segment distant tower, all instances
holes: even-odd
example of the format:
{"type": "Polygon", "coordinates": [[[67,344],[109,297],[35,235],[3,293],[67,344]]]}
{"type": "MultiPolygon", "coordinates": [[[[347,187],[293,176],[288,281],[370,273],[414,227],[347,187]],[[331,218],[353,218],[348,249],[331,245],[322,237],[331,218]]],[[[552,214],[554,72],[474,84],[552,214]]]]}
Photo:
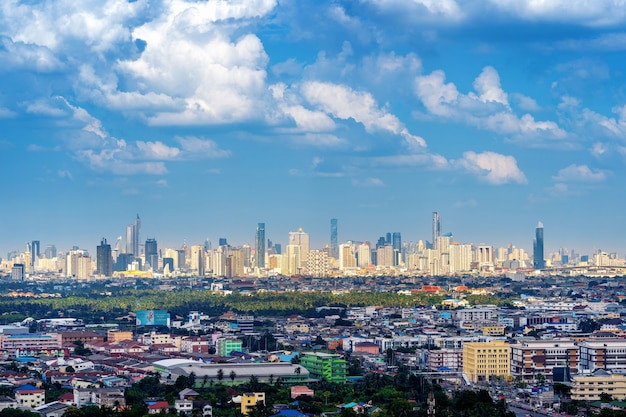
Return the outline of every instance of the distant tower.
{"type": "Polygon", "coordinates": [[[306,268],[307,259],[308,259],[309,246],[310,238],[308,233],[304,232],[302,228],[299,228],[297,232],[289,232],[289,245],[299,247],[300,261],[296,267],[302,269],[306,268]]]}
{"type": "Polygon", "coordinates": [[[133,224],[128,224],[126,230],[126,253],[131,254],[135,257],[140,257],[139,245],[139,238],[141,225],[141,221],[138,214],[133,224]]]}
{"type": "Polygon", "coordinates": [[[148,238],[145,243],[145,254],[146,266],[151,268],[155,272],[158,268],[158,250],[157,243],[156,239],[152,238],[148,238]]]}
{"type": "Polygon", "coordinates": [[[256,234],[256,255],[255,253],[256,261],[256,267],[260,269],[265,268],[265,256],[266,252],[265,241],[266,243],[265,236],[265,223],[258,223],[256,234]]]}
{"type": "Polygon", "coordinates": [[[38,240],[33,240],[31,243],[31,266],[34,266],[36,260],[40,258],[41,256],[40,241],[38,240]]]}
{"type": "Polygon", "coordinates": [[[441,235],[441,220],[438,212],[433,212],[432,215],[432,246],[436,245],[437,240],[441,235]]]}
{"type": "Polygon", "coordinates": [[[393,232],[392,237],[392,245],[394,253],[395,260],[395,264],[393,265],[399,265],[401,260],[403,259],[402,254],[402,250],[401,233],[399,232],[393,232]]]}
{"type": "Polygon", "coordinates": [[[97,265],[97,274],[103,276],[108,277],[112,276],[113,269],[113,265],[111,245],[107,244],[107,239],[103,238],[100,245],[96,247],[97,265]]]}
{"type": "Polygon", "coordinates": [[[544,250],[544,228],[542,222],[539,222],[536,229],[536,236],[533,242],[533,266],[535,270],[545,269],[544,250]]]}
{"type": "Polygon", "coordinates": [[[338,247],[338,221],[335,217],[330,220],[330,254],[334,259],[338,259],[339,254],[338,247]]]}

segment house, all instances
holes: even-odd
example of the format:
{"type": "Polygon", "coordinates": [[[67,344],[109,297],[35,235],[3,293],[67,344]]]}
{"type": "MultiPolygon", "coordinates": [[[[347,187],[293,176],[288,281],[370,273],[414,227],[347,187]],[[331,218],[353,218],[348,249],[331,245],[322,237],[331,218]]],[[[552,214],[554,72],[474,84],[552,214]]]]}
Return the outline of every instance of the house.
{"type": "Polygon", "coordinates": [[[62,417],[68,408],[72,407],[72,405],[56,401],[51,403],[45,404],[34,409],[41,417],[62,417]]]}
{"type": "Polygon", "coordinates": [[[12,398],[5,396],[0,396],[0,411],[5,409],[6,408],[17,408],[18,404],[16,400],[12,398]]]}
{"type": "Polygon", "coordinates": [[[313,397],[314,395],[314,390],[311,389],[305,386],[292,386],[291,388],[291,392],[290,394],[292,399],[296,399],[298,397],[302,395],[305,395],[313,397]]]}
{"type": "Polygon", "coordinates": [[[193,409],[193,401],[192,401],[185,399],[181,399],[179,400],[175,400],[174,408],[177,414],[183,414],[187,415],[191,414],[191,413],[193,409]]]}
{"type": "Polygon", "coordinates": [[[162,412],[167,412],[169,409],[169,404],[167,401],[161,400],[148,404],[148,414],[151,415],[158,414],[162,412]]]}
{"type": "Polygon", "coordinates": [[[41,406],[45,403],[45,390],[37,388],[29,384],[27,384],[20,387],[15,390],[15,399],[20,407],[29,407],[33,408],[41,406]]]}
{"type": "Polygon", "coordinates": [[[241,394],[241,413],[246,416],[256,405],[260,403],[264,405],[265,403],[265,392],[250,392],[241,394]]]}
{"type": "Polygon", "coordinates": [[[188,400],[192,400],[197,397],[199,393],[189,388],[187,388],[179,392],[179,398],[182,400],[186,399],[188,400]]]}

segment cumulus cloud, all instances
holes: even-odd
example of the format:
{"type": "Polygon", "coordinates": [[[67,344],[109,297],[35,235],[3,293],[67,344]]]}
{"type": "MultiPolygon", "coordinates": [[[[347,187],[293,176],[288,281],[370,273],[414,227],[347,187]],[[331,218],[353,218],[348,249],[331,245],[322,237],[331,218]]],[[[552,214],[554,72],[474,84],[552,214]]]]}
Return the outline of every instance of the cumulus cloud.
{"type": "Polygon", "coordinates": [[[553,177],[553,180],[559,182],[601,182],[605,181],[607,177],[606,173],[598,170],[594,171],[586,165],[579,165],[573,164],[560,170],[557,175],[553,177]]]}
{"type": "Polygon", "coordinates": [[[379,107],[372,95],[366,92],[355,91],[347,86],[324,82],[312,81],[303,84],[301,90],[304,97],[308,102],[336,118],[347,120],[351,119],[363,125],[368,132],[379,131],[385,131],[402,137],[411,148],[425,147],[426,143],[421,137],[412,135],[396,116],[379,107]]]}
{"type": "Polygon", "coordinates": [[[520,184],[526,184],[527,180],[523,172],[518,168],[516,159],[514,157],[491,152],[476,153],[471,151],[463,153],[463,158],[457,161],[458,165],[481,178],[490,184],[499,185],[514,182],[520,184]]]}
{"type": "MultiPolygon", "coordinates": [[[[479,76],[475,79],[473,84],[475,91],[464,94],[460,93],[454,84],[445,80],[445,73],[440,70],[435,71],[430,74],[415,77],[415,89],[417,97],[421,100],[430,117],[437,117],[464,123],[482,129],[505,135],[510,140],[533,145],[542,145],[545,141],[556,140],[563,140],[566,136],[566,132],[554,121],[536,121],[534,116],[528,113],[519,116],[513,112],[509,104],[508,95],[501,87],[499,75],[493,67],[485,67],[479,76]]],[[[531,102],[525,99],[527,105],[531,102]]]]}

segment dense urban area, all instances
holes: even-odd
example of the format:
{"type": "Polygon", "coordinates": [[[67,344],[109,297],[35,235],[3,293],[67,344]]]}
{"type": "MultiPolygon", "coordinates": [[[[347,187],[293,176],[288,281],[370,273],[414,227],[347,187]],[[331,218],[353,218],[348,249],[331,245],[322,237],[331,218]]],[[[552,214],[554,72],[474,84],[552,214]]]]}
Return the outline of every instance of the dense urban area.
{"type": "Polygon", "coordinates": [[[300,276],[238,279],[189,276],[150,278],[12,280],[9,274],[0,282],[0,348],[3,370],[0,374],[0,415],[82,416],[87,415],[137,416],[164,413],[193,416],[296,416],[309,415],[454,416],[533,417],[553,415],[618,415],[626,405],[626,325],[622,321],[625,277],[550,276],[543,274],[518,280],[505,276],[311,278],[300,276]]]}
{"type": "Polygon", "coordinates": [[[622,321],[626,262],[616,255],[598,251],[591,257],[567,249],[545,256],[543,223],[534,230],[532,257],[512,244],[504,248],[455,242],[452,233],[443,233],[439,212],[432,212],[432,240],[403,243],[400,232],[387,233],[375,243],[350,241],[338,244],[338,219],[330,219],[329,243],[322,249],[311,249],[309,234],[300,229],[290,233],[286,249],[266,238],[265,223],[258,223],[254,245],[232,246],[222,237],[214,249],[211,242],[174,249],[159,249],[153,237],[140,244],[140,216],[126,227],[125,246],[120,236],[112,247],[103,237],[93,261],[88,251],[77,247],[62,253],[33,239],[20,251],[10,251],[0,265],[0,348],[4,370],[0,376],[0,415],[36,415],[48,417],[100,415],[137,416],[161,414],[213,417],[278,417],[375,415],[399,417],[536,417],[626,413],[626,324],[622,321]]]}

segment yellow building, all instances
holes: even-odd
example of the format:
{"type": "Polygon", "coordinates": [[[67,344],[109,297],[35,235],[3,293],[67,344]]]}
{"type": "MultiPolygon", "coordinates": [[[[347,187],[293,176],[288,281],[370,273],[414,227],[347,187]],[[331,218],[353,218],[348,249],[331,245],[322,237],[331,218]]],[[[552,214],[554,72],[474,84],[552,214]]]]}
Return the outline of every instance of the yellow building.
{"type": "Polygon", "coordinates": [[[248,414],[258,403],[265,404],[265,392],[249,392],[241,394],[241,409],[240,407],[241,412],[244,416],[248,414]]]}
{"type": "Polygon", "coordinates": [[[117,342],[127,340],[133,340],[133,335],[131,331],[130,331],[109,330],[108,332],[107,330],[107,341],[110,342],[117,342]]]}
{"type": "Polygon", "coordinates": [[[503,336],[505,333],[506,326],[500,323],[485,323],[482,328],[482,331],[483,335],[488,336],[503,336]]]}
{"type": "Polygon", "coordinates": [[[482,381],[487,381],[491,376],[502,377],[506,377],[510,375],[510,361],[511,349],[508,343],[503,341],[491,341],[489,342],[472,342],[464,343],[463,350],[463,371],[467,378],[474,383],[482,381]]]}
{"type": "Polygon", "coordinates": [[[622,374],[614,374],[600,369],[589,375],[572,376],[572,383],[571,396],[572,400],[585,401],[595,401],[600,400],[600,395],[603,393],[609,394],[614,399],[622,401],[626,399],[626,375],[622,374]]]}

